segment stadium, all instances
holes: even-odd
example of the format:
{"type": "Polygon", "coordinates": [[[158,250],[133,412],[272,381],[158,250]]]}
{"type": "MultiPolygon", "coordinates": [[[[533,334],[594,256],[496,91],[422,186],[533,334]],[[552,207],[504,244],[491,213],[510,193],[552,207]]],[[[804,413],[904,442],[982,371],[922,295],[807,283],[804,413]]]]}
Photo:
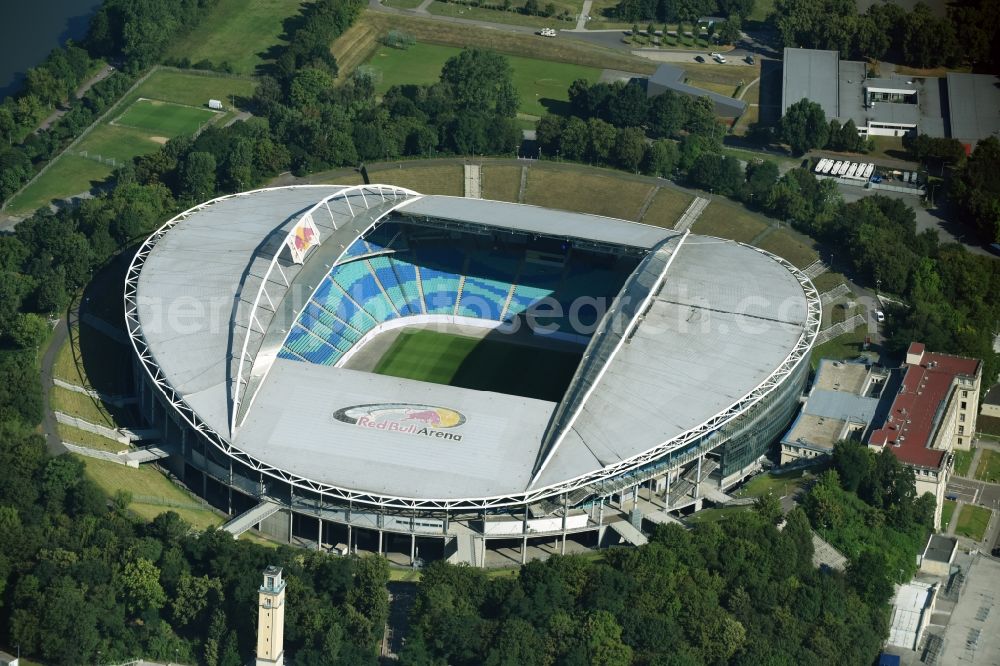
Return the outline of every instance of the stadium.
{"type": "Polygon", "coordinates": [[[643,522],[667,522],[718,497],[752,473],[795,412],[809,371],[808,356],[820,324],[820,302],[810,280],[785,260],[748,245],[649,225],[511,203],[421,194],[391,185],[335,186],[274,187],[214,199],[172,218],[141,245],[127,273],[124,297],[141,413],[161,435],[162,464],[193,491],[234,518],[225,526],[236,535],[252,526],[280,539],[324,549],[379,552],[405,564],[436,557],[482,566],[619,542],[643,543],[643,522]]]}

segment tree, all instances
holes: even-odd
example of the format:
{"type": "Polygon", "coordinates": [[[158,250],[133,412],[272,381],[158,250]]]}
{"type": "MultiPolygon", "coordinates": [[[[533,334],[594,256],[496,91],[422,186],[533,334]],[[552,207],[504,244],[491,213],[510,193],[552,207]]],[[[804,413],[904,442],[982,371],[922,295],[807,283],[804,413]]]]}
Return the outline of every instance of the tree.
{"type": "Polygon", "coordinates": [[[728,18],[722,25],[718,32],[718,36],[721,43],[726,44],[735,44],[742,38],[742,29],[740,15],[732,14],[728,18]]]}
{"type": "Polygon", "coordinates": [[[674,141],[658,140],[650,143],[645,146],[641,168],[643,172],[649,175],[664,177],[669,177],[675,169],[678,159],[678,150],[674,141]]]}
{"type": "Polygon", "coordinates": [[[515,116],[519,101],[517,91],[512,82],[512,69],[506,57],[496,52],[483,49],[473,48],[464,50],[444,63],[441,73],[441,82],[447,86],[451,94],[455,110],[459,112],[473,110],[508,118],[515,116]]]}
{"type": "Polygon", "coordinates": [[[614,126],[597,118],[592,118],[587,121],[588,139],[589,137],[588,145],[587,158],[591,161],[597,164],[601,164],[607,161],[609,157],[616,138],[617,133],[614,126]]]}
{"type": "Polygon", "coordinates": [[[215,193],[216,185],[216,158],[211,152],[196,152],[189,153],[182,165],[180,175],[181,191],[197,201],[209,199],[215,193]]]}
{"type": "Polygon", "coordinates": [[[848,565],[848,579],[859,594],[863,598],[873,605],[881,606],[887,603],[892,596],[893,592],[892,581],[895,577],[889,567],[889,562],[883,553],[874,549],[865,549],[859,557],[848,565]]]}
{"type": "Polygon", "coordinates": [[[159,570],[150,560],[139,558],[134,561],[128,562],[118,577],[118,585],[129,613],[134,616],[142,613],[149,609],[159,609],[164,605],[166,598],[164,591],[159,581],[159,570]]]}
{"type": "Polygon", "coordinates": [[[780,122],[780,132],[785,142],[789,144],[793,152],[800,155],[814,148],[825,146],[829,137],[829,130],[823,110],[819,104],[803,98],[789,107],[780,122]]]}
{"type": "Polygon", "coordinates": [[[646,143],[645,135],[641,129],[633,127],[618,130],[613,150],[614,163],[620,168],[629,171],[637,171],[645,153],[646,143]]]}
{"type": "Polygon", "coordinates": [[[769,159],[758,162],[752,161],[747,164],[746,173],[748,188],[747,192],[749,203],[759,206],[764,206],[773,188],[777,182],[780,174],[777,164],[769,159]]]}
{"type": "Polygon", "coordinates": [[[832,459],[833,467],[837,472],[843,488],[850,492],[857,492],[861,484],[868,476],[871,470],[872,463],[871,454],[867,447],[855,441],[845,440],[838,442],[834,445],[832,459]]]}
{"type": "Polygon", "coordinates": [[[47,321],[41,316],[31,313],[19,313],[9,331],[9,335],[14,344],[24,349],[36,349],[45,339],[50,329],[47,321]]]}
{"type": "Polygon", "coordinates": [[[315,106],[326,97],[327,93],[332,89],[334,81],[330,74],[324,70],[313,68],[305,68],[295,74],[290,86],[289,97],[294,107],[298,108],[311,107],[315,106]]]}

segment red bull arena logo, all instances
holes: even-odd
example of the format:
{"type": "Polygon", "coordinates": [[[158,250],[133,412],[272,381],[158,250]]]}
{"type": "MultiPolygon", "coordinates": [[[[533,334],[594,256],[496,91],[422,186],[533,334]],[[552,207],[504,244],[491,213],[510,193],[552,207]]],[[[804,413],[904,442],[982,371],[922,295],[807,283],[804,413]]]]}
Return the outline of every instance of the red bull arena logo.
{"type": "Polygon", "coordinates": [[[466,417],[461,413],[451,409],[421,404],[390,403],[359,405],[339,409],[333,415],[335,420],[362,428],[371,429],[457,441],[462,441],[462,435],[448,430],[464,425],[466,417]]]}

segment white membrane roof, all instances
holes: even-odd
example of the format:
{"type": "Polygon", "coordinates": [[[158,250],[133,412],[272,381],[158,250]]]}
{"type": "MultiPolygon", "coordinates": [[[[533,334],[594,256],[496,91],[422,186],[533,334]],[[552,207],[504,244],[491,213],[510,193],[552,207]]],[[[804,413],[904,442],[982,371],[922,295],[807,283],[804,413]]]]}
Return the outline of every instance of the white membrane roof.
{"type": "Polygon", "coordinates": [[[783,363],[806,330],[807,300],[798,278],[773,257],[737,243],[612,219],[499,202],[428,196],[411,199],[401,206],[408,213],[651,249],[620,293],[617,321],[609,320],[595,335],[562,404],[276,359],[234,437],[228,430],[230,349],[241,322],[231,317],[241,281],[267,234],[290,228],[302,211],[339,188],[283,188],[220,201],[187,217],[159,239],[146,260],[138,281],[140,331],[163,378],[228,443],[256,460],[317,484],[384,497],[452,501],[531,494],[612,467],[677,438],[733,405],[767,379],[783,363]],[[448,437],[366,427],[335,416],[352,407],[399,404],[415,418],[453,418],[441,414],[460,414],[463,422],[441,429],[448,437]],[[172,309],[187,312],[181,327],[159,315],[172,309]]]}

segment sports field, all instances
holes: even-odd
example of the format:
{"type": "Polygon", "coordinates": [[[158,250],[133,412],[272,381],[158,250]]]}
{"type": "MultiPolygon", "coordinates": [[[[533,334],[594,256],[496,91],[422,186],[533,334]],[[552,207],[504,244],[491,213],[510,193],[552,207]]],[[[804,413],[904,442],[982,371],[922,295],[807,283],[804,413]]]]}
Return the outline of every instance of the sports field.
{"type": "Polygon", "coordinates": [[[377,364],[374,373],[447,385],[463,388],[503,393],[556,402],[561,399],[580,361],[580,354],[528,346],[490,338],[478,338],[427,330],[404,330],[398,337],[377,364]]]}
{"type": "MultiPolygon", "coordinates": [[[[520,96],[519,112],[539,117],[548,112],[561,111],[568,100],[568,88],[575,79],[582,78],[595,83],[600,75],[600,70],[592,67],[513,56],[507,56],[513,70],[513,82],[520,96]]],[[[458,48],[418,42],[407,50],[387,47],[378,48],[368,64],[377,74],[376,92],[383,93],[394,85],[409,84],[430,84],[439,80],[441,69],[448,59],[462,51],[458,48]]]]}
{"type": "Polygon", "coordinates": [[[112,124],[155,132],[167,137],[172,137],[184,134],[192,134],[215,116],[215,112],[208,109],[194,107],[157,100],[147,99],[139,99],[126,109],[112,124]]]}

